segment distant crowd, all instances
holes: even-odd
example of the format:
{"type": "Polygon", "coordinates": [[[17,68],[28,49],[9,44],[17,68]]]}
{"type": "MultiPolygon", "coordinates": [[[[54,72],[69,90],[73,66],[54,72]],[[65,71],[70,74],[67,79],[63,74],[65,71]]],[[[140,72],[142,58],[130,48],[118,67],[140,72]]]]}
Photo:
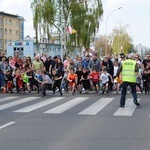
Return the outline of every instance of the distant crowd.
{"type": "MultiPolygon", "coordinates": [[[[115,90],[118,95],[121,86],[122,81],[121,74],[117,74],[117,71],[122,61],[128,59],[128,55],[121,53],[119,56],[113,57],[109,54],[102,59],[97,56],[97,53],[93,53],[92,55],[87,54],[84,58],[77,55],[73,59],[66,55],[64,60],[62,61],[60,56],[56,56],[52,58],[52,57],[45,54],[41,56],[36,56],[33,60],[29,57],[24,57],[20,58],[19,54],[17,51],[14,56],[6,57],[4,53],[0,53],[0,88],[1,92],[8,93],[8,92],[12,93],[14,92],[26,94],[25,93],[29,94],[33,91],[37,91],[37,93],[44,97],[48,89],[52,91],[51,95],[55,94],[56,90],[59,90],[60,96],[64,94],[63,90],[67,92],[71,91],[72,95],[78,92],[80,94],[84,92],[97,93],[97,94],[101,92],[101,94],[108,93],[115,90]]],[[[150,89],[150,55],[147,55],[145,59],[141,60],[139,55],[135,53],[135,58],[134,58],[137,63],[138,68],[137,77],[137,89],[142,93],[148,94],[150,89]]]]}

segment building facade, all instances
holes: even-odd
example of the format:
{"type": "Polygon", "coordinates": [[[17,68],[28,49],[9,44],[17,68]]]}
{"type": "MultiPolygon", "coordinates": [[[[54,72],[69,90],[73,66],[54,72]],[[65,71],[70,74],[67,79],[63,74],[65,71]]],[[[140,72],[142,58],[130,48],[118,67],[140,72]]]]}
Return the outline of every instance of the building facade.
{"type": "Polygon", "coordinates": [[[8,40],[9,42],[14,41],[19,41],[24,39],[24,18],[20,16],[7,13],[0,11],[0,52],[6,52],[7,50],[7,44],[8,40]]]}
{"type": "Polygon", "coordinates": [[[136,49],[135,47],[137,54],[138,54],[142,57],[140,58],[144,58],[150,51],[150,48],[146,47],[141,44],[136,45],[136,49]]]}

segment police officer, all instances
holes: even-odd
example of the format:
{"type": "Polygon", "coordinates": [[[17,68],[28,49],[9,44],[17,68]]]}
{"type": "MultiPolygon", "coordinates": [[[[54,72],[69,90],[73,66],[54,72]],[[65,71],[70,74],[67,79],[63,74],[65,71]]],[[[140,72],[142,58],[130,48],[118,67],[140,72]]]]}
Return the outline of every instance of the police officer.
{"type": "Polygon", "coordinates": [[[124,108],[125,104],[125,101],[128,84],[130,86],[132,91],[131,92],[133,96],[133,101],[136,106],[140,106],[140,105],[137,100],[136,85],[136,72],[138,72],[138,67],[135,60],[134,59],[135,55],[134,53],[130,53],[128,56],[128,59],[127,59],[123,61],[122,61],[121,65],[118,70],[117,75],[119,75],[121,71],[122,75],[122,79],[123,83],[122,84],[122,88],[120,102],[120,107],[123,108],[124,108]]]}

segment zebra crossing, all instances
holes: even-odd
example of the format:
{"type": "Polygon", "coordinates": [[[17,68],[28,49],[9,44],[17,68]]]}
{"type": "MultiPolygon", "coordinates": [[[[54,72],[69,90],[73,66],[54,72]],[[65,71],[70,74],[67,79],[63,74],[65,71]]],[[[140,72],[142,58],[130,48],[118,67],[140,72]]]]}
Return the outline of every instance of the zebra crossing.
{"type": "MultiPolygon", "coordinates": [[[[33,96],[28,97],[12,96],[8,96],[10,97],[6,97],[0,98],[0,111],[15,107],[16,106],[20,106],[20,108],[13,111],[11,112],[16,113],[29,113],[31,112],[47,106],[51,106],[51,104],[56,104],[51,108],[45,111],[43,111],[43,114],[62,114],[67,111],[72,109],[73,107],[78,106],[81,104],[86,103],[86,101],[91,100],[91,98],[87,96],[85,97],[79,96],[81,97],[70,97],[68,101],[68,98],[66,101],[66,97],[48,97],[44,99],[41,99],[41,97],[33,96]],[[22,104],[26,104],[27,102],[27,105],[26,106],[22,106],[22,104]],[[28,104],[28,102],[32,102],[32,104],[28,104]],[[62,104],[57,104],[60,103],[62,104]],[[64,101],[65,99],[65,103],[64,101]]],[[[117,103],[116,108],[116,109],[112,114],[112,116],[132,116],[136,109],[135,103],[134,105],[133,102],[132,98],[127,98],[125,108],[118,108],[118,101],[115,101],[115,98],[106,97],[100,98],[99,96],[98,100],[94,101],[88,106],[76,114],[76,115],[85,116],[94,116],[100,113],[102,110],[111,105],[111,103],[117,103]]],[[[107,111],[109,110],[108,108],[107,111]]]]}

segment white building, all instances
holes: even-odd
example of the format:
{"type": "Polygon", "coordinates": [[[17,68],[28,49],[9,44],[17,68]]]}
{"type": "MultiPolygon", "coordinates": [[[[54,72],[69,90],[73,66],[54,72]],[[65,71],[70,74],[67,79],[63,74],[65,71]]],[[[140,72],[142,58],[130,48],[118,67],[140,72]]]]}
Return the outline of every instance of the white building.
{"type": "Polygon", "coordinates": [[[149,48],[142,45],[143,44],[138,44],[137,46],[136,44],[136,48],[137,54],[138,54],[142,57],[145,57],[146,54],[149,50],[149,48]]]}

